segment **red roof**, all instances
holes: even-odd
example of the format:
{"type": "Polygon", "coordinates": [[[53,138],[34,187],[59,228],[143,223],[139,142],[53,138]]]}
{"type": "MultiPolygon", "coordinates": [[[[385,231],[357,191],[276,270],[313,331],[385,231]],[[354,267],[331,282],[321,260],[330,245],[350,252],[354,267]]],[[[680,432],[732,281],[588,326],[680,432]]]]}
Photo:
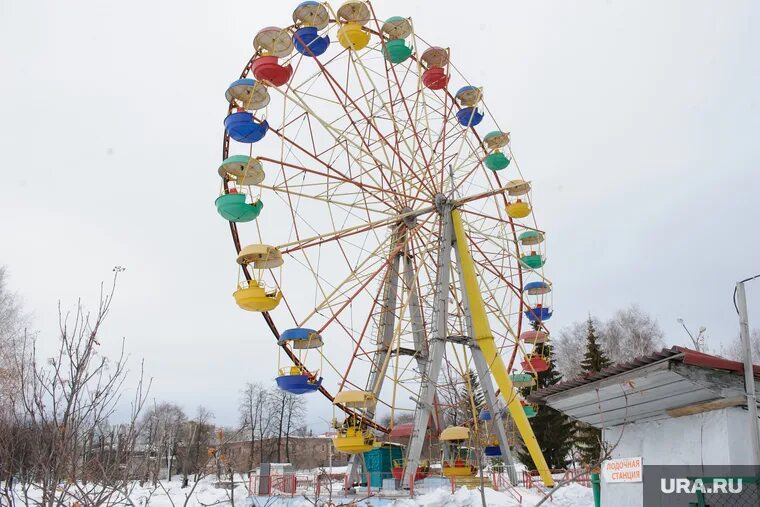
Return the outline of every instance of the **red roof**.
{"type": "Polygon", "coordinates": [[[390,433],[390,437],[410,437],[414,428],[414,423],[402,423],[394,426],[390,433]]]}
{"type": "MultiPolygon", "coordinates": [[[[718,369],[728,370],[740,374],[744,374],[744,364],[741,362],[730,360],[716,356],[693,350],[684,347],[676,346],[672,348],[678,350],[684,354],[682,362],[689,365],[699,366],[718,369]]],[[[760,376],[760,365],[753,364],[753,372],[755,376],[760,376]]]]}

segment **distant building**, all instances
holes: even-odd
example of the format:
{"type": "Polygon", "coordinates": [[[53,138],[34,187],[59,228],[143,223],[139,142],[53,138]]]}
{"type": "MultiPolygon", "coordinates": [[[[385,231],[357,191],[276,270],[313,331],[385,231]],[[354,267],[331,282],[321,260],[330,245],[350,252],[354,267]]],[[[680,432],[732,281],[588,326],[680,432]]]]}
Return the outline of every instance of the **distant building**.
{"type": "MultiPolygon", "coordinates": [[[[549,406],[575,419],[602,429],[602,440],[613,449],[610,458],[622,460],[611,464],[625,468],[625,473],[601,481],[602,506],[627,507],[644,505],[642,480],[616,483],[615,479],[636,479],[636,458],[641,458],[640,465],[752,465],[752,444],[743,377],[743,364],[681,347],[673,347],[587,376],[564,382],[536,391],[528,398],[532,402],[549,406]]],[[[760,386],[760,366],[754,366],[756,392],[760,386]]]]}
{"type": "MultiPolygon", "coordinates": [[[[306,437],[290,436],[289,453],[286,447],[285,437],[281,439],[279,460],[277,450],[277,437],[267,437],[262,441],[255,441],[253,445],[253,459],[251,469],[257,468],[262,462],[267,463],[284,462],[291,463],[295,470],[304,469],[311,469],[330,466],[339,467],[347,465],[349,455],[337,452],[333,445],[334,433],[326,433],[321,435],[306,437]]],[[[233,466],[238,472],[247,472],[251,447],[251,440],[238,440],[224,444],[224,450],[225,460],[233,466]]],[[[410,425],[398,425],[390,435],[384,436],[381,440],[405,445],[408,444],[411,427],[410,425]]],[[[426,437],[421,458],[433,461],[440,459],[440,447],[436,438],[432,442],[426,437]]]]}
{"type": "MultiPolygon", "coordinates": [[[[289,453],[286,447],[285,438],[281,438],[279,460],[277,450],[277,437],[266,438],[262,441],[255,441],[253,447],[253,455],[252,468],[257,468],[262,462],[290,462],[295,469],[309,469],[329,466],[330,462],[334,466],[343,466],[347,464],[348,455],[336,453],[330,436],[325,436],[300,437],[290,436],[289,443],[289,453]]],[[[239,472],[247,472],[251,447],[251,440],[241,440],[225,444],[224,454],[239,472]]]]}

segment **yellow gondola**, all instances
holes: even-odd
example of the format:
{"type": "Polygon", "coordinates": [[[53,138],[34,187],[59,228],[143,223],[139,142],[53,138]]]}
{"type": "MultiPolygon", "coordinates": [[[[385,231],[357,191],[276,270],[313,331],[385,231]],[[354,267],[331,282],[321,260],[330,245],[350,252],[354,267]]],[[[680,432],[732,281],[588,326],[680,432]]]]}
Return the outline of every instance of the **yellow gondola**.
{"type": "Polygon", "coordinates": [[[278,305],[282,297],[282,293],[278,289],[267,290],[263,283],[254,280],[248,282],[244,281],[239,282],[238,288],[233,294],[235,300],[239,307],[245,310],[259,312],[267,312],[275,309],[278,305]]]}
{"type": "Polygon", "coordinates": [[[334,406],[341,404],[348,408],[353,409],[355,413],[348,416],[342,424],[335,424],[337,434],[332,441],[337,451],[352,454],[368,452],[376,447],[376,438],[374,432],[367,427],[364,417],[368,411],[374,408],[376,399],[373,393],[366,391],[341,391],[335,397],[333,401],[334,406]]]}
{"type": "MultiPolygon", "coordinates": [[[[282,294],[277,288],[271,289],[267,288],[261,277],[262,273],[254,273],[251,280],[239,280],[237,289],[233,294],[235,300],[239,307],[245,310],[259,312],[267,312],[276,308],[282,299],[282,294]]],[[[261,244],[252,244],[241,249],[236,260],[243,267],[249,266],[258,271],[281,267],[284,262],[280,251],[273,246],[261,244]]]]}
{"type": "Polygon", "coordinates": [[[369,22],[370,16],[370,11],[368,6],[365,2],[353,0],[350,0],[343,3],[337,13],[341,22],[341,26],[338,31],[338,40],[342,47],[356,51],[365,48],[369,42],[370,38],[370,33],[363,27],[369,22]]]}
{"type": "Polygon", "coordinates": [[[442,474],[446,477],[470,477],[476,475],[477,469],[472,454],[472,450],[468,445],[470,437],[470,432],[469,428],[462,426],[455,426],[444,429],[441,433],[439,439],[448,449],[448,454],[449,458],[443,461],[442,466],[442,474]]]}
{"type": "Polygon", "coordinates": [[[508,215],[512,218],[524,218],[528,216],[531,212],[530,204],[519,199],[517,200],[506,205],[506,211],[508,215]]]}

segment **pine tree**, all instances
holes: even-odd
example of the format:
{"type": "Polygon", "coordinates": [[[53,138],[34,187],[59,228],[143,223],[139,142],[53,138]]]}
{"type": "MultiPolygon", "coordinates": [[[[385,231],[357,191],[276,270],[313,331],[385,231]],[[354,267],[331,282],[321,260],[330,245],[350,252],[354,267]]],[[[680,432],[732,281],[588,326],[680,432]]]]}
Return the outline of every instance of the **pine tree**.
{"type": "Polygon", "coordinates": [[[457,413],[455,416],[455,423],[470,420],[478,415],[477,411],[485,405],[485,395],[476,373],[472,370],[468,370],[461,379],[461,384],[457,392],[457,413]],[[473,403],[476,411],[473,415],[473,403]]]}
{"type": "Polygon", "coordinates": [[[472,395],[475,406],[477,408],[483,407],[485,403],[485,395],[482,388],[477,375],[474,371],[470,369],[467,373],[467,375],[469,378],[469,385],[472,392],[472,395]]]}
{"type": "Polygon", "coordinates": [[[581,363],[581,368],[584,373],[594,373],[610,366],[611,362],[599,345],[592,318],[590,316],[587,322],[587,349],[584,355],[584,359],[581,363]]]}
{"type": "MultiPolygon", "coordinates": [[[[581,462],[586,466],[596,465],[601,455],[602,450],[601,445],[601,430],[587,424],[577,422],[577,426],[575,443],[579,451],[581,462]]],[[[598,344],[598,340],[592,319],[589,315],[587,323],[586,351],[581,365],[583,373],[587,375],[598,372],[608,367],[612,364],[608,357],[598,344]]]]}
{"type": "MultiPolygon", "coordinates": [[[[566,416],[547,406],[542,406],[530,421],[532,428],[548,466],[551,470],[565,468],[569,461],[568,456],[573,444],[574,423],[566,416]]],[[[556,368],[551,345],[547,343],[535,345],[535,353],[540,354],[548,360],[549,367],[547,371],[538,373],[536,387],[538,389],[559,383],[563,378],[556,368]]],[[[527,450],[523,447],[517,450],[518,459],[531,470],[535,470],[537,467],[527,450]]],[[[520,389],[522,396],[527,397],[533,388],[528,387],[520,389]]],[[[534,329],[538,329],[538,323],[534,323],[534,329]]]]}

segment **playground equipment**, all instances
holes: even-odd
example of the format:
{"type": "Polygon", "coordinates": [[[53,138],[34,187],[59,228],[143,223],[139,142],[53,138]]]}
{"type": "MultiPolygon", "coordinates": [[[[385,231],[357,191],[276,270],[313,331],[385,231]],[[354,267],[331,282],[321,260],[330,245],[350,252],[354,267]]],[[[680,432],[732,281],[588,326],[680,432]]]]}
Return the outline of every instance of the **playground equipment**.
{"type": "MultiPolygon", "coordinates": [[[[333,403],[336,419],[335,449],[350,454],[348,483],[363,465],[361,457],[397,424],[380,424],[381,417],[407,416],[411,425],[403,459],[394,459],[393,473],[406,485],[428,473],[421,456],[426,435],[442,438],[463,431],[445,427],[456,406],[442,392],[470,392],[470,374],[479,380],[490,415],[507,410],[548,487],[553,483],[516,389],[531,390],[547,366],[548,320],[552,316],[551,284],[544,274],[545,234],[536,223],[530,185],[513,156],[509,131],[499,125],[484,102],[484,88],[457,73],[449,47],[430,45],[415,33],[414,20],[405,16],[379,17],[370,2],[349,0],[335,9],[328,3],[306,1],[294,6],[291,25],[265,27],[253,36],[254,54],[224,92],[227,102],[217,211],[228,223],[240,267],[236,303],[245,310],[261,313],[288,364],[278,365],[277,386],[295,394],[319,392],[333,403]]],[[[473,473],[470,437],[449,440],[447,474],[473,473]],[[464,466],[457,465],[457,456],[466,457],[464,466]]],[[[502,417],[492,418],[486,445],[508,465],[513,461],[502,417]]]]}

